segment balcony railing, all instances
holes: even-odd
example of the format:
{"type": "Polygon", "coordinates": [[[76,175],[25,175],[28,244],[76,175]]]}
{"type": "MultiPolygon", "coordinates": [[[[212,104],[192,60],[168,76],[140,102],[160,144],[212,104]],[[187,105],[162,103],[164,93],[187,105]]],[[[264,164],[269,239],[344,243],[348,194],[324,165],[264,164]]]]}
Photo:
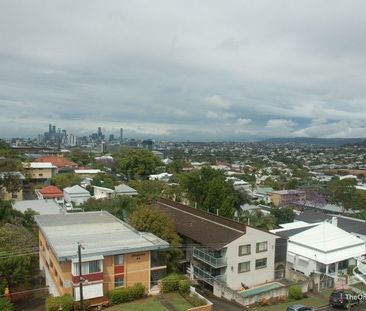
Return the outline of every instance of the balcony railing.
{"type": "Polygon", "coordinates": [[[196,278],[200,280],[204,281],[209,284],[213,286],[214,282],[214,277],[209,273],[203,270],[198,267],[194,266],[193,269],[193,273],[196,278]]]}
{"type": "Polygon", "coordinates": [[[204,251],[201,249],[195,247],[193,250],[193,257],[194,257],[207,264],[215,268],[219,268],[224,267],[227,265],[226,260],[226,258],[222,257],[217,258],[204,251]]]}

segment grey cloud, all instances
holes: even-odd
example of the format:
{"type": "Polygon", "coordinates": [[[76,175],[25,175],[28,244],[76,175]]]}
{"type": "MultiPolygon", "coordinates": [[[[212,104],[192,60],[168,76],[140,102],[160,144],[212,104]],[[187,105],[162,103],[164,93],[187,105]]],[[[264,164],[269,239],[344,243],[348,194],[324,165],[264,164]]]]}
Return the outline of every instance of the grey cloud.
{"type": "Polygon", "coordinates": [[[282,1],[246,1],[232,0],[227,3],[220,1],[112,1],[105,2],[95,1],[23,1],[3,0],[0,5],[0,128],[4,136],[33,134],[44,131],[50,120],[63,127],[86,132],[100,125],[112,131],[123,125],[131,135],[142,135],[178,139],[239,139],[243,136],[299,135],[312,136],[366,136],[366,130],[362,123],[365,118],[366,85],[366,2],[352,0],[344,2],[304,0],[294,2],[282,1]]]}

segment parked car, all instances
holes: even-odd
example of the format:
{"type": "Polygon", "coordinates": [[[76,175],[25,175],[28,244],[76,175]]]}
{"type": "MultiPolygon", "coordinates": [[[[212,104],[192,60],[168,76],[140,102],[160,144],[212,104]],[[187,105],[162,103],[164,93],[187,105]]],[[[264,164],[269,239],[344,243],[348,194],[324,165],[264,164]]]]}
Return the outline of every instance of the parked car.
{"type": "Polygon", "coordinates": [[[351,291],[340,290],[336,290],[331,293],[331,294],[329,298],[329,304],[333,307],[337,307],[348,308],[352,306],[360,303],[361,301],[358,294],[351,291]],[[353,297],[353,300],[348,298],[353,297]]]}
{"type": "Polygon", "coordinates": [[[294,305],[287,307],[287,310],[285,311],[314,311],[316,310],[312,307],[307,306],[298,304],[294,304],[294,305]]]}

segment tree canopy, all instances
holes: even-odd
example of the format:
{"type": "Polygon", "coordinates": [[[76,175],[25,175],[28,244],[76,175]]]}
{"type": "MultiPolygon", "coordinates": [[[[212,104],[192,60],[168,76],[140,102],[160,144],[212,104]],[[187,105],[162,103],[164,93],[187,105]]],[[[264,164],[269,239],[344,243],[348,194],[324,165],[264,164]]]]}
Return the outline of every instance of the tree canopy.
{"type": "Polygon", "coordinates": [[[204,167],[200,170],[195,170],[189,173],[181,174],[180,178],[183,189],[186,191],[188,199],[199,208],[203,209],[212,213],[219,213],[219,215],[231,218],[233,217],[236,207],[245,202],[244,197],[240,196],[234,189],[232,184],[226,182],[223,172],[208,167],[204,167]]]}
{"type": "Polygon", "coordinates": [[[37,268],[36,264],[37,260],[36,253],[38,243],[36,237],[24,227],[8,223],[0,226],[0,279],[6,283],[10,291],[14,285],[21,283],[23,284],[28,282],[32,274],[37,268]]]}
{"type": "Polygon", "coordinates": [[[147,179],[149,175],[155,173],[158,167],[162,165],[161,160],[151,152],[145,149],[131,148],[124,148],[115,154],[114,153],[115,164],[115,168],[116,172],[124,175],[128,180],[135,179],[147,179]]]}
{"type": "Polygon", "coordinates": [[[154,207],[140,206],[130,215],[129,219],[129,223],[135,228],[140,231],[146,232],[150,232],[169,243],[171,247],[167,253],[168,265],[168,269],[171,271],[175,271],[182,254],[179,248],[181,240],[179,236],[175,231],[173,222],[165,213],[154,207]]]}
{"type": "Polygon", "coordinates": [[[63,189],[67,187],[73,186],[79,184],[81,180],[80,176],[76,175],[78,174],[73,173],[69,172],[71,173],[61,173],[54,176],[51,180],[51,184],[56,186],[62,190],[63,189]]]}

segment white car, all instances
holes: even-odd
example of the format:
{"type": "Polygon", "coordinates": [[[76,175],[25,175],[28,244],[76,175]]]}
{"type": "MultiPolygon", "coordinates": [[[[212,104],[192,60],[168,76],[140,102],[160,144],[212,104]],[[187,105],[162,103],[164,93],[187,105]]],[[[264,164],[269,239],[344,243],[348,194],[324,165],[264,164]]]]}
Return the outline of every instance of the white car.
{"type": "Polygon", "coordinates": [[[73,208],[72,203],[66,202],[64,203],[64,207],[67,211],[71,211],[73,208]]]}

